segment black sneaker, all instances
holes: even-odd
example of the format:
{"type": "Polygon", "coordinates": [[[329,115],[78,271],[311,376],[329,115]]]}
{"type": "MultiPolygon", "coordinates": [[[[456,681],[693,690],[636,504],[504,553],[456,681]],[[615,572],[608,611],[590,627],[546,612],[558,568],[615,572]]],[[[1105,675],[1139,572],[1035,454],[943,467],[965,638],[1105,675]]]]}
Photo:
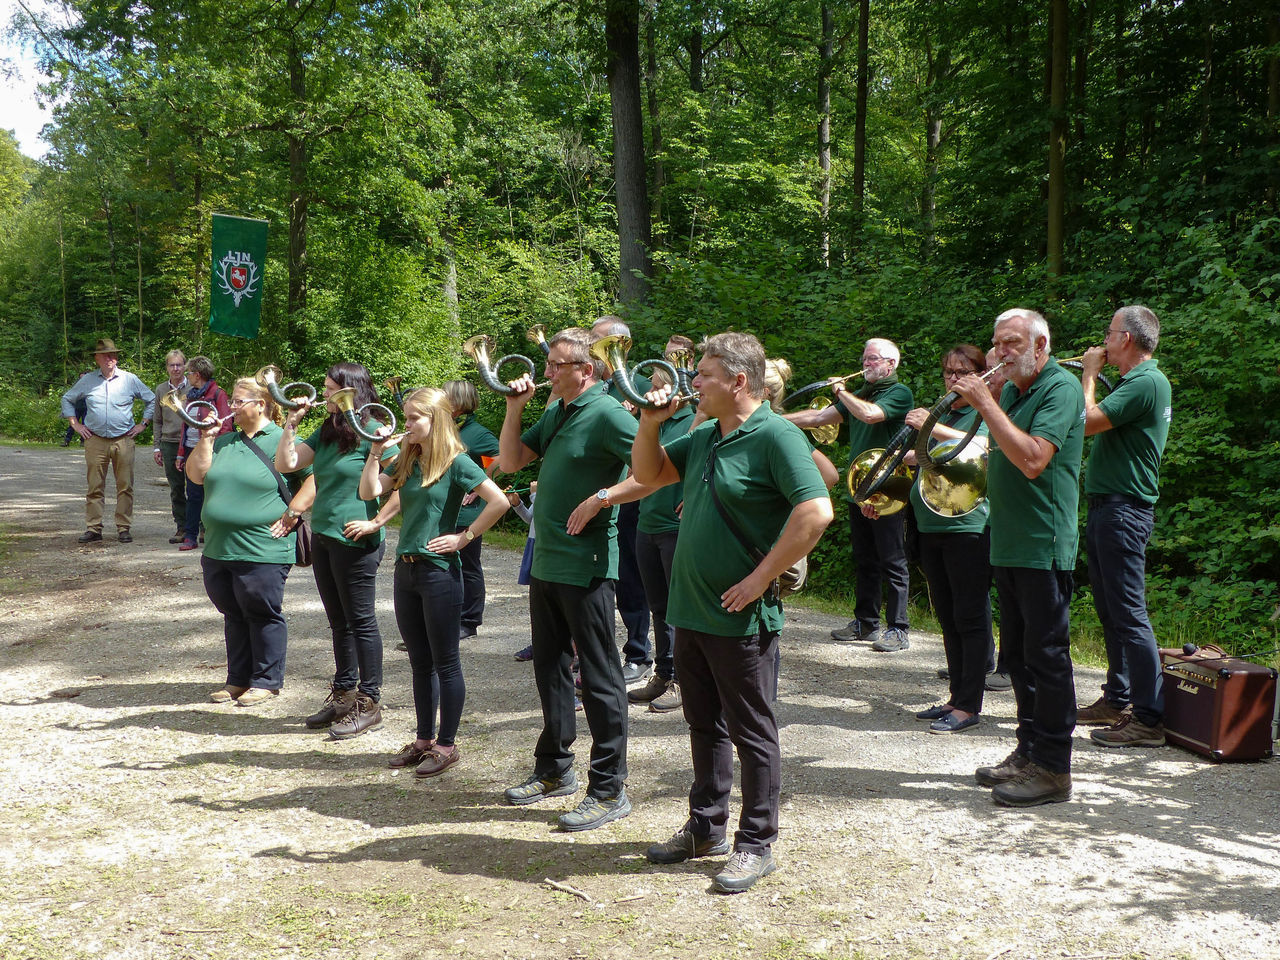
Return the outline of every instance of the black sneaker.
{"type": "Polygon", "coordinates": [[[563,778],[543,778],[535,774],[521,784],[504,790],[504,797],[511,805],[524,805],[534,803],[550,797],[566,796],[576,793],[578,786],[575,774],[571,769],[563,778]]]}
{"type": "Polygon", "coordinates": [[[714,877],[713,886],[717,892],[726,893],[742,892],[754,885],[756,881],[772,873],[776,868],[776,863],[768,850],[762,855],[740,850],[733,854],[721,872],[714,877]]]}
{"type": "Polygon", "coordinates": [[[615,797],[609,798],[599,798],[587,795],[574,810],[560,816],[557,821],[561,829],[567,832],[578,832],[597,828],[613,821],[627,816],[633,810],[624,790],[615,797]]]}
{"type": "Polygon", "coordinates": [[[128,529],[123,529],[118,532],[118,541],[121,543],[132,543],[134,539],[128,529]]]}
{"type": "Polygon", "coordinates": [[[663,842],[651,845],[646,852],[646,857],[650,862],[662,864],[671,864],[683,862],[695,858],[725,855],[730,849],[727,837],[723,836],[716,838],[710,837],[698,838],[686,826],[677,831],[671,838],[663,842]]]}
{"type": "Polygon", "coordinates": [[[78,542],[82,544],[101,541],[103,538],[101,533],[93,530],[87,530],[78,537],[78,542]]]}
{"type": "Polygon", "coordinates": [[[1012,683],[1010,675],[1006,673],[993,672],[988,674],[985,679],[984,685],[985,691],[999,692],[1011,689],[1012,683]]]}
{"type": "Polygon", "coordinates": [[[626,685],[630,686],[646,679],[650,674],[652,669],[650,665],[644,663],[632,662],[627,662],[623,668],[623,678],[626,685]]]}

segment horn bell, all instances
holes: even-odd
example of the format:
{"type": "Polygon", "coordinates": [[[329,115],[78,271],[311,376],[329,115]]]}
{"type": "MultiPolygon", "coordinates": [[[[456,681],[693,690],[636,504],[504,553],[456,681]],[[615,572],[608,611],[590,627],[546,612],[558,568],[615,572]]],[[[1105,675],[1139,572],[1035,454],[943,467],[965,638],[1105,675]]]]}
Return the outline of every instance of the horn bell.
{"type": "Polygon", "coordinates": [[[965,448],[940,467],[921,471],[919,488],[921,499],[929,510],[942,517],[953,518],[963,516],[978,508],[986,498],[988,453],[977,444],[963,442],[963,437],[942,441],[933,448],[934,455],[947,454],[961,444],[965,448]]]}

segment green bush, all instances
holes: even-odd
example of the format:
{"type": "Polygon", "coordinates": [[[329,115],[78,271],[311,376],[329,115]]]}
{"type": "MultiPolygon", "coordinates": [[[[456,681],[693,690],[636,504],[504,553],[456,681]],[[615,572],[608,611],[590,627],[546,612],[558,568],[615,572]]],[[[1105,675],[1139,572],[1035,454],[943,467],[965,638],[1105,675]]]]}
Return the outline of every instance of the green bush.
{"type": "Polygon", "coordinates": [[[67,421],[61,418],[60,409],[61,391],[51,392],[43,396],[35,395],[9,384],[4,390],[0,390],[0,435],[7,439],[49,443],[60,441],[65,433],[67,421]]]}

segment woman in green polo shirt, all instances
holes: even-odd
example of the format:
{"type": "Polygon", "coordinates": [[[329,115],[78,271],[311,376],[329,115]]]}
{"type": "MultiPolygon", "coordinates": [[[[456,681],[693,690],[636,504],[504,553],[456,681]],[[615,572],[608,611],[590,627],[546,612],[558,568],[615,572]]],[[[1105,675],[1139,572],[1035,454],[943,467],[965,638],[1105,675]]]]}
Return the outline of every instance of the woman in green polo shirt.
{"type": "MultiPolygon", "coordinates": [[[[987,503],[984,499],[975,510],[961,516],[943,517],[928,508],[921,497],[918,477],[909,494],[919,534],[920,562],[928,583],[931,602],[941,627],[950,688],[949,701],[916,713],[918,719],[931,721],[930,733],[949,734],[977,726],[983,701],[985,679],[992,646],[990,540],[987,503]]],[[[948,389],[963,376],[985,372],[986,356],[976,345],[960,344],[947,351],[942,360],[944,386],[948,389]]],[[[957,399],[932,430],[933,441],[962,438],[979,415],[964,399],[957,399]]],[[[919,407],[906,414],[905,423],[919,430],[930,412],[919,407]]],[[[973,442],[985,444],[985,426],[973,442]]]]}
{"type": "MultiPolygon", "coordinates": [[[[305,404],[288,414],[275,453],[275,465],[282,473],[311,465],[317,490],[312,510],[313,572],[331,630],[336,669],[326,698],[319,711],[306,718],[305,723],[311,729],[328,729],[334,739],[349,739],[381,725],[380,694],[383,676],[383,646],[375,613],[376,575],[385,551],[383,524],[375,502],[361,500],[358,494],[359,480],[372,443],[360,437],[329,398],[343,388],[353,388],[355,409],[378,401],[368,370],[357,362],[339,362],[328,368],[323,387],[325,421],[299,444],[295,440],[295,430],[312,405],[305,404]]],[[[370,434],[383,425],[366,416],[363,425],[370,434]]],[[[384,453],[382,459],[389,462],[394,448],[384,453]]]]}
{"type": "MultiPolygon", "coordinates": [[[[203,431],[185,466],[187,478],[204,488],[202,518],[207,532],[202,561],[204,583],[210,599],[224,617],[224,633],[227,655],[227,685],[210,695],[213,702],[237,701],[240,706],[250,706],[269,700],[283,687],[287,634],[282,604],[285,581],[295,557],[296,537],[292,527],[277,537],[271,530],[281,517],[282,495],[270,461],[282,429],[273,421],[279,410],[265,390],[247,377],[236,382],[230,403],[236,431],[215,438],[219,425],[203,431]]],[[[310,505],[298,497],[292,500],[296,511],[310,505]]]]}
{"type": "Polygon", "coordinates": [[[398,628],[408,648],[417,720],[416,739],[404,746],[389,762],[393,768],[416,764],[417,777],[430,777],[442,773],[460,758],[455,739],[466,697],[459,652],[462,600],[460,550],[490,527],[510,506],[504,494],[469,457],[459,436],[447,395],[436,388],[419,388],[404,398],[405,432],[392,469],[383,473],[381,462],[386,442],[372,444],[360,478],[359,495],[366,500],[399,490],[403,522],[399,538],[393,597],[398,628]],[[487,505],[470,527],[457,528],[457,517],[463,496],[475,490],[487,505]],[[440,719],[437,736],[434,732],[438,698],[440,719]]]}

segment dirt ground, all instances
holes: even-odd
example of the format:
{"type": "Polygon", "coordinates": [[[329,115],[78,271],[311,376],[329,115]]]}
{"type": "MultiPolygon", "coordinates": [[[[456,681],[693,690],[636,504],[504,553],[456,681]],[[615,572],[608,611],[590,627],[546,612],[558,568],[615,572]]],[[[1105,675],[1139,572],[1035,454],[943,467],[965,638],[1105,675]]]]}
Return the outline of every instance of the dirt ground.
{"type": "MultiPolygon", "coordinates": [[[[654,868],[642,850],[682,824],[690,777],[683,718],[631,710],[629,789],[635,813],[603,829],[570,836],[552,828],[574,797],[518,809],[501,804],[500,791],[529,771],[539,716],[531,669],[511,656],[527,639],[526,604],[515,553],[486,550],[489,602],[480,636],[464,643],[468,701],[459,743],[464,759],[441,778],[423,783],[385,767],[387,756],[413,735],[407,660],[397,651],[387,562],[380,583],[386,673],[383,728],[352,741],[334,742],[300,723],[322,700],[333,665],[327,630],[310,571],[294,570],[285,593],[291,638],[285,691],[274,703],[251,709],[210,704],[206,695],[224,681],[221,623],[203,592],[198,555],[170,547],[167,490],[145,451],[138,455],[133,545],[107,540],[82,547],[84,464],[78,450],[0,447],[0,518],[9,546],[0,561],[0,702],[13,726],[0,762],[9,792],[0,807],[0,958],[552,957],[557,958],[906,957],[978,958],[1280,957],[1280,767],[1274,762],[1215,765],[1178,749],[1105,751],[1077,732],[1074,801],[1023,811],[998,808],[971,777],[975,766],[1000,760],[1012,747],[1012,696],[990,694],[982,726],[957,736],[930,736],[911,713],[944,697],[939,638],[916,633],[909,651],[887,655],[827,639],[835,619],[796,607],[784,633],[781,696],[783,803],[778,872],[748,893],[730,898],[709,892],[714,862],[654,868]]],[[[1081,700],[1093,700],[1100,676],[1084,669],[1076,675],[1081,700]]]]}

